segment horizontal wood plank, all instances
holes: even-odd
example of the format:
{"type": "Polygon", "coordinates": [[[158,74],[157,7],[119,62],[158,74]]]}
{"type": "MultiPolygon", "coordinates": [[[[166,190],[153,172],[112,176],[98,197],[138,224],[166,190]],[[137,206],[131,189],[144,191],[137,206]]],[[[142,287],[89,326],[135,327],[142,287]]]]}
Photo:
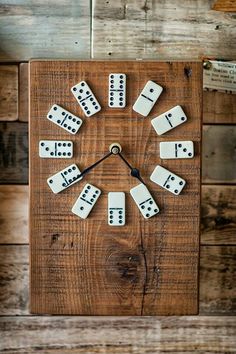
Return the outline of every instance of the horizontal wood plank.
{"type": "Polygon", "coordinates": [[[236,96],[232,94],[228,94],[220,92],[210,91],[203,91],[203,123],[208,124],[216,124],[214,123],[221,124],[236,124],[236,96]]]}
{"type": "Polygon", "coordinates": [[[216,1],[213,6],[213,10],[219,11],[230,12],[236,12],[236,4],[235,0],[216,0],[216,1]]]}
{"type": "Polygon", "coordinates": [[[202,188],[201,211],[201,244],[207,245],[212,244],[212,245],[221,244],[227,245],[228,244],[236,245],[236,186],[210,185],[203,185],[202,188]]]}
{"type": "Polygon", "coordinates": [[[6,246],[0,245],[0,283],[1,287],[0,296],[0,315],[24,315],[28,314],[28,307],[29,297],[28,293],[29,283],[29,246],[6,246]]]}
{"type": "Polygon", "coordinates": [[[234,15],[217,12],[211,10],[212,0],[185,0],[181,2],[177,0],[167,1],[149,1],[137,0],[133,1],[121,0],[114,1],[100,0],[95,0],[93,8],[92,39],[92,57],[97,59],[100,58],[150,58],[167,60],[179,59],[177,60],[190,59],[197,59],[203,56],[223,57],[235,59],[236,55],[234,15]]]}
{"type": "MultiPolygon", "coordinates": [[[[234,279],[235,273],[235,263],[234,259],[236,248],[235,246],[201,246],[200,271],[200,311],[201,315],[208,314],[231,315],[236,314],[236,304],[235,300],[236,286],[234,279]]],[[[28,294],[29,276],[29,267],[28,263],[29,251],[29,247],[25,245],[19,246],[12,246],[2,245],[0,248],[0,281],[1,285],[0,300],[0,315],[29,315],[29,298],[28,294]]],[[[65,245],[65,248],[70,247],[73,251],[73,245],[65,245]]],[[[52,248],[55,242],[52,238],[52,248]]],[[[54,266],[50,271],[55,271],[54,266]]]]}
{"type": "Polygon", "coordinates": [[[0,65],[0,121],[14,121],[18,119],[18,65],[0,65]]]}
{"type": "Polygon", "coordinates": [[[214,184],[218,183],[225,184],[231,184],[236,182],[236,151],[235,147],[236,137],[236,125],[231,125],[227,126],[223,125],[204,125],[203,128],[203,139],[202,162],[202,182],[208,184],[214,184]]]}
{"type": "Polygon", "coordinates": [[[235,333],[236,329],[236,322],[234,318],[225,316],[221,317],[208,316],[170,317],[78,317],[55,317],[6,317],[0,318],[0,330],[3,334],[4,340],[0,342],[0,351],[13,354],[41,352],[51,354],[79,353],[84,354],[119,354],[184,353],[191,354],[235,353],[236,341],[235,333]]]}
{"type": "Polygon", "coordinates": [[[236,264],[235,260],[236,246],[201,246],[200,267],[200,314],[219,314],[226,313],[230,315],[236,315],[236,284],[235,280],[236,264]]]}
{"type": "Polygon", "coordinates": [[[11,243],[15,244],[28,243],[28,186],[10,185],[0,185],[0,198],[1,202],[0,215],[0,244],[4,244],[11,243]]]}
{"type": "Polygon", "coordinates": [[[14,122],[2,123],[1,121],[0,126],[0,184],[28,184],[28,123],[14,122]]]}
{"type": "Polygon", "coordinates": [[[28,60],[32,58],[69,58],[76,57],[85,58],[90,56],[90,3],[86,0],[63,0],[59,1],[53,0],[49,2],[42,0],[35,2],[28,0],[21,0],[13,3],[11,0],[6,0],[0,4],[0,18],[1,26],[0,41],[1,45],[0,52],[0,60],[14,60],[21,61],[28,60]]]}
{"type": "Polygon", "coordinates": [[[21,63],[19,66],[19,113],[18,117],[20,121],[25,122],[29,121],[28,120],[28,63],[21,63]]]}

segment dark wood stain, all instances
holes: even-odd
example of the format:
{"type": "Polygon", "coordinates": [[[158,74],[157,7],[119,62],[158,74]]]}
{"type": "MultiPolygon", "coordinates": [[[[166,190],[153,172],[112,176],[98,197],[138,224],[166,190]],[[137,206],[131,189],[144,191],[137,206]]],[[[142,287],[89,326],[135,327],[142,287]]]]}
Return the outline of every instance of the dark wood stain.
{"type": "Polygon", "coordinates": [[[6,123],[0,123],[0,183],[5,184],[24,184],[28,183],[28,124],[24,123],[14,122],[8,122],[6,123]]]}

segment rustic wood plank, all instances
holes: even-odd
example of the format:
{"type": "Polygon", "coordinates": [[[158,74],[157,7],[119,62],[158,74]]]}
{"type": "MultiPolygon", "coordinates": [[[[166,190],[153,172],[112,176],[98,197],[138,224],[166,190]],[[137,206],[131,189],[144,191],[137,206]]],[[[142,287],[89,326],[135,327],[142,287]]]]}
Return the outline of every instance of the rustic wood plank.
{"type": "Polygon", "coordinates": [[[18,119],[18,65],[0,65],[0,121],[13,121],[18,119]]]}
{"type": "Polygon", "coordinates": [[[201,216],[201,244],[210,244],[214,245],[219,244],[232,244],[236,245],[236,186],[225,186],[203,185],[202,188],[202,192],[201,207],[202,211],[201,216]]]}
{"type": "Polygon", "coordinates": [[[0,318],[0,330],[4,335],[4,339],[0,345],[0,351],[13,354],[42,352],[52,354],[80,353],[93,354],[121,354],[176,353],[198,354],[206,353],[210,354],[217,353],[235,353],[236,339],[235,335],[236,327],[235,319],[231,317],[200,316],[192,317],[120,317],[116,318],[110,317],[57,317],[6,317],[0,318]]]}
{"type": "Polygon", "coordinates": [[[19,120],[23,122],[27,122],[28,120],[28,63],[21,63],[19,66],[19,120]]]}
{"type": "Polygon", "coordinates": [[[236,265],[235,258],[236,246],[201,246],[200,280],[201,284],[200,289],[200,298],[201,304],[200,309],[200,313],[205,314],[210,314],[214,313],[216,315],[224,312],[232,315],[236,315],[236,290],[235,277],[236,265]]]}
{"type": "Polygon", "coordinates": [[[28,124],[26,123],[15,122],[3,123],[1,121],[0,126],[0,184],[28,184],[28,124]]]}
{"type": "MultiPolygon", "coordinates": [[[[235,296],[236,290],[236,285],[234,280],[235,274],[235,256],[236,246],[201,246],[200,271],[200,314],[208,314],[231,315],[236,314],[235,296]]],[[[29,297],[28,293],[29,283],[29,267],[28,263],[29,253],[29,247],[25,245],[17,246],[2,245],[0,248],[0,281],[1,285],[0,300],[0,315],[29,315],[29,297]]],[[[56,272],[56,268],[52,268],[52,272],[56,272]]],[[[70,247],[73,252],[73,247],[70,247]]]]}
{"type": "MultiPolygon", "coordinates": [[[[201,244],[204,245],[230,245],[236,245],[236,241],[235,237],[236,231],[236,208],[235,204],[236,198],[236,186],[208,185],[203,185],[202,190],[201,207],[202,211],[201,216],[201,244]]],[[[2,185],[0,188],[0,194],[2,202],[0,213],[0,243],[5,244],[24,244],[28,243],[28,215],[27,211],[28,201],[28,186],[14,186],[2,185]]]]}
{"type": "Polygon", "coordinates": [[[212,0],[185,0],[181,2],[177,0],[167,1],[151,1],[135,0],[131,2],[126,0],[109,1],[103,0],[95,0],[93,8],[92,39],[92,58],[144,58],[160,60],[177,59],[177,60],[190,59],[197,59],[205,56],[222,57],[235,59],[236,55],[236,47],[235,36],[236,32],[233,14],[226,14],[219,12],[215,12],[211,10],[212,0]]]}
{"type": "Polygon", "coordinates": [[[135,61],[119,62],[105,61],[90,62],[34,61],[30,63],[31,108],[30,135],[31,169],[30,173],[31,211],[31,308],[34,313],[121,315],[136,314],[193,314],[197,312],[198,301],[197,278],[199,235],[201,110],[201,62],[139,62],[135,61]],[[186,161],[178,161],[174,160],[162,162],[166,167],[187,178],[189,185],[177,199],[154,184],[150,185],[152,192],[157,199],[162,211],[158,217],[145,222],[129,195],[130,188],[137,185],[137,181],[129,177],[129,172],[124,164],[114,156],[84,178],[102,189],[103,193],[96,208],[88,219],[81,220],[70,212],[75,199],[85,182],[80,183],[55,196],[46,184],[46,178],[66,166],[65,162],[55,159],[49,163],[38,158],[38,140],[52,137],[69,137],[66,132],[45,118],[47,112],[55,101],[78,115],[83,115],[70,90],[75,83],[83,79],[90,83],[103,108],[94,118],[84,120],[84,125],[78,134],[69,138],[75,142],[75,157],[66,164],[76,162],[82,169],[106,154],[111,143],[118,140],[124,146],[124,153],[133,164],[141,168],[141,173],[147,182],[155,166],[160,162],[158,149],[160,140],[150,124],[150,120],[139,117],[132,109],[132,104],[146,81],[151,78],[166,88],[152,112],[153,116],[178,103],[182,105],[191,119],[185,125],[185,129],[177,129],[167,133],[170,138],[187,138],[195,141],[196,158],[186,161]],[[107,106],[107,78],[110,72],[124,72],[129,74],[127,104],[125,109],[115,111],[107,106]],[[107,223],[107,193],[113,189],[127,192],[127,224],[121,228],[110,227],[107,223]],[[51,270],[56,268],[60,268],[59,273],[51,270]],[[57,292],[57,302],[53,300],[57,292]],[[51,78],[56,77],[56,84],[51,78]],[[57,287],[63,288],[62,293],[57,287]]]}
{"type": "Polygon", "coordinates": [[[28,294],[29,272],[29,247],[24,245],[18,246],[14,246],[0,245],[0,283],[1,287],[0,296],[0,315],[24,315],[28,314],[28,302],[29,298],[28,294]]]}
{"type": "Polygon", "coordinates": [[[236,151],[235,147],[236,135],[236,125],[231,125],[227,126],[221,125],[211,126],[206,124],[203,128],[203,140],[202,163],[202,182],[214,184],[219,183],[225,184],[232,183],[236,183],[236,170],[235,166],[236,158],[236,151]]]}
{"type": "Polygon", "coordinates": [[[217,11],[230,12],[236,12],[236,1],[234,0],[217,0],[214,4],[212,9],[217,11]]]}
{"type": "Polygon", "coordinates": [[[13,244],[28,243],[28,186],[8,185],[0,185],[0,198],[1,202],[0,215],[0,244],[15,243],[13,244]]]}
{"type": "Polygon", "coordinates": [[[218,123],[223,124],[236,124],[236,97],[235,95],[218,92],[203,91],[203,122],[206,124],[218,123]]]}
{"type": "Polygon", "coordinates": [[[86,0],[73,0],[49,1],[40,0],[36,2],[29,0],[21,0],[14,3],[10,0],[3,0],[0,6],[0,18],[1,26],[0,41],[1,45],[0,52],[0,60],[11,60],[26,61],[32,58],[69,58],[76,57],[85,58],[90,56],[90,2],[86,0]]]}

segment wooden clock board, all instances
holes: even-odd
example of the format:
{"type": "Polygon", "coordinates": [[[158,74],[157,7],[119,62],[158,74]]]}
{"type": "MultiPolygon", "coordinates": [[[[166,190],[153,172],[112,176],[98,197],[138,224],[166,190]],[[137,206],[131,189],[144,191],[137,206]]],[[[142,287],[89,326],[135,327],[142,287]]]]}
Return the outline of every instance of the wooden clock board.
{"type": "Polygon", "coordinates": [[[202,92],[202,64],[197,62],[117,61],[45,61],[35,60],[30,63],[30,197],[31,313],[94,315],[185,315],[198,313],[199,216],[200,212],[200,164],[202,92]],[[149,219],[144,219],[133,201],[129,192],[139,182],[131,176],[126,166],[117,156],[113,156],[102,163],[82,180],[59,194],[53,194],[46,182],[47,178],[74,162],[83,170],[108,152],[108,146],[115,141],[122,145],[124,155],[132,165],[139,169],[160,209],[160,213],[149,219]],[[150,175],[158,163],[187,180],[187,185],[178,197],[172,194],[150,181],[150,175]],[[148,117],[142,117],[132,110],[132,106],[148,79],[152,80],[165,88],[148,117]],[[151,119],[176,105],[181,105],[188,118],[187,122],[163,135],[158,136],[151,125],[151,119]],[[70,211],[85,183],[91,183],[102,190],[102,194],[89,217],[83,221],[70,211]],[[83,119],[83,125],[76,135],[70,134],[46,119],[47,113],[55,102],[83,119]],[[100,112],[87,119],[69,89],[82,80],[88,83],[102,107],[100,112]],[[159,141],[190,140],[194,141],[195,155],[194,159],[159,160],[159,141]],[[74,157],[70,159],[39,159],[38,143],[47,139],[70,140],[74,142],[74,157]],[[127,105],[125,109],[108,108],[108,77],[110,73],[125,73],[127,77],[127,105]],[[122,227],[110,227],[107,221],[107,195],[109,191],[122,191],[126,193],[126,225],[122,227]]]}

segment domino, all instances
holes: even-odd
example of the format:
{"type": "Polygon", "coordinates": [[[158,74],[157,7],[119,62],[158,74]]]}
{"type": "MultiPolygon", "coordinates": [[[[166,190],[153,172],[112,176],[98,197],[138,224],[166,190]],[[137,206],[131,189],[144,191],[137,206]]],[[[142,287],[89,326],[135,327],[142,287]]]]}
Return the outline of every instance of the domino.
{"type": "Polygon", "coordinates": [[[151,123],[153,127],[158,135],[161,135],[173,129],[187,121],[187,117],[184,112],[180,105],[178,105],[166,112],[151,120],[151,123]]]}
{"type": "Polygon", "coordinates": [[[148,81],[133,106],[133,110],[138,113],[144,116],[147,116],[150,112],[163,90],[163,88],[159,85],[152,81],[148,81]]]}
{"type": "Polygon", "coordinates": [[[72,212],[78,216],[83,219],[86,219],[90,213],[98,199],[101,193],[101,190],[94,186],[90,184],[86,184],[79,196],[72,209],[72,212]]]}
{"type": "Polygon", "coordinates": [[[168,191],[178,196],[186,184],[185,180],[159,165],[157,165],[150,177],[151,181],[152,181],[168,191]]]}
{"type": "Polygon", "coordinates": [[[108,96],[109,107],[114,108],[124,108],[126,105],[126,75],[121,73],[111,73],[109,76],[109,98],[108,96]]]}
{"type": "Polygon", "coordinates": [[[123,192],[109,192],[108,195],[108,224],[111,226],[121,226],[125,225],[125,193],[123,192]]]}
{"type": "Polygon", "coordinates": [[[194,146],[192,141],[176,141],[172,142],[160,142],[160,158],[163,159],[170,159],[189,158],[193,158],[194,156],[194,146]]]}
{"type": "Polygon", "coordinates": [[[52,176],[47,179],[47,182],[51,190],[56,194],[64,190],[72,185],[82,179],[82,177],[78,178],[81,172],[80,171],[78,167],[74,164],[73,164],[58,172],[52,176]]]}
{"type": "Polygon", "coordinates": [[[42,158],[72,158],[73,156],[73,142],[71,141],[64,141],[58,140],[60,141],[50,140],[41,140],[39,143],[39,156],[42,158]]]}
{"type": "Polygon", "coordinates": [[[85,81],[81,81],[81,82],[71,88],[71,91],[74,96],[82,109],[84,113],[87,117],[89,117],[95,114],[101,110],[101,107],[93,93],[88,85],[85,81]]]}
{"type": "Polygon", "coordinates": [[[130,190],[130,193],[135,202],[144,218],[148,219],[160,212],[159,209],[155,201],[151,195],[147,187],[144,184],[140,184],[130,190]]]}
{"type": "Polygon", "coordinates": [[[51,108],[47,115],[47,118],[54,123],[62,128],[68,132],[72,134],[76,134],[80,128],[83,122],[80,118],[74,115],[68,111],[56,104],[54,104],[51,108]]]}

